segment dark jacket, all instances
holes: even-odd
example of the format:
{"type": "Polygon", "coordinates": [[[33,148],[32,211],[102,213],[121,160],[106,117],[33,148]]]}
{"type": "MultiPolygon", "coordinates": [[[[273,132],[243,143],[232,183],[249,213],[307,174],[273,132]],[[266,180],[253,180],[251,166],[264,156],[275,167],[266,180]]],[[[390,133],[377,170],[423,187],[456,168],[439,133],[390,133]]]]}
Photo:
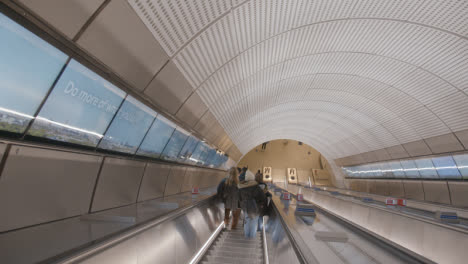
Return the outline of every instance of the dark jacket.
{"type": "Polygon", "coordinates": [[[268,187],[266,183],[261,182],[257,184],[259,185],[259,186],[263,191],[266,197],[265,202],[260,213],[260,216],[269,215],[270,215],[272,208],[272,204],[271,202],[272,196],[268,189],[268,187]]]}
{"type": "Polygon", "coordinates": [[[239,181],[241,182],[245,181],[246,173],[246,171],[242,171],[239,176],[239,181]]]}
{"type": "Polygon", "coordinates": [[[224,204],[225,200],[224,197],[225,183],[227,179],[228,178],[223,178],[218,185],[217,190],[217,197],[216,197],[218,200],[223,202],[224,204]]]}
{"type": "Polygon", "coordinates": [[[243,182],[239,184],[239,195],[240,203],[241,207],[245,214],[251,217],[259,216],[263,211],[264,206],[266,201],[266,197],[265,194],[256,181],[246,181],[248,182],[243,182]]]}

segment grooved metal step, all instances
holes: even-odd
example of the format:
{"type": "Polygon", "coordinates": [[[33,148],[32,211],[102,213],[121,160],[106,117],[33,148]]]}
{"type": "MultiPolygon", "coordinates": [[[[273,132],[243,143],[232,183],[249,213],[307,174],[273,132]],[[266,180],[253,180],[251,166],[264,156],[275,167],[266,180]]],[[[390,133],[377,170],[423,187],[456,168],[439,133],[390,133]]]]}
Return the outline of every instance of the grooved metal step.
{"type": "Polygon", "coordinates": [[[259,264],[263,263],[263,255],[262,232],[257,232],[257,236],[254,238],[245,238],[242,226],[235,230],[230,230],[226,229],[221,232],[205,254],[200,262],[205,264],[224,263],[229,264],[246,263],[259,264]]]}
{"type": "Polygon", "coordinates": [[[226,257],[220,257],[206,256],[202,262],[203,263],[217,263],[236,264],[247,264],[245,263],[254,264],[262,264],[263,262],[262,258],[254,259],[241,258],[237,257],[236,258],[226,257]]]}

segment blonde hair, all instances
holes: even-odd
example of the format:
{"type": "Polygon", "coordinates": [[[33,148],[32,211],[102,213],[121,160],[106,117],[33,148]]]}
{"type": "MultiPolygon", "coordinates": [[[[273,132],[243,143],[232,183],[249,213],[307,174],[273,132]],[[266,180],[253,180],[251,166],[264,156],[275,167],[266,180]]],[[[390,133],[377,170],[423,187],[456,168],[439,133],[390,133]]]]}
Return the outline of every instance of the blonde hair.
{"type": "Polygon", "coordinates": [[[239,180],[237,170],[235,167],[231,167],[228,172],[228,179],[226,181],[226,185],[230,185],[234,184],[237,185],[239,184],[239,180]]]}

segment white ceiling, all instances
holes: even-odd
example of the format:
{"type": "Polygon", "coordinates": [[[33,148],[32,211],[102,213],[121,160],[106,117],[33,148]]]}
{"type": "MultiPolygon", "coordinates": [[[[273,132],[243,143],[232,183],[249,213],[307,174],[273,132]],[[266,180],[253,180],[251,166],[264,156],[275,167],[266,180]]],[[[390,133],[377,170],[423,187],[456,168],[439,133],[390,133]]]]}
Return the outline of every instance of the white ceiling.
{"type": "Polygon", "coordinates": [[[285,138],[300,140],[314,147],[329,159],[333,159],[383,148],[457,131],[468,129],[468,0],[282,0],[263,0],[231,1],[210,0],[187,1],[127,0],[243,154],[266,140],[285,138]]]}

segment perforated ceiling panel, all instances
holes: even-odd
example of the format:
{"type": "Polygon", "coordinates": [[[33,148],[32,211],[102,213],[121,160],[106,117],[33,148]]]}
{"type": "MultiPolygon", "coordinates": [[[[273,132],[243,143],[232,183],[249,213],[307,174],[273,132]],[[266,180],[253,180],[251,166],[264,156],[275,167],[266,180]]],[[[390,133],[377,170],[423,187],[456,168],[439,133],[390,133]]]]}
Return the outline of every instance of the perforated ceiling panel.
{"type": "Polygon", "coordinates": [[[173,60],[239,149],[245,153],[258,144],[271,139],[284,138],[296,139],[310,144],[330,159],[338,158],[406,143],[468,128],[468,0],[401,0],[397,1],[375,0],[296,0],[292,1],[256,0],[210,1],[210,6],[200,1],[158,1],[128,0],[169,54],[174,55],[173,60]]]}

